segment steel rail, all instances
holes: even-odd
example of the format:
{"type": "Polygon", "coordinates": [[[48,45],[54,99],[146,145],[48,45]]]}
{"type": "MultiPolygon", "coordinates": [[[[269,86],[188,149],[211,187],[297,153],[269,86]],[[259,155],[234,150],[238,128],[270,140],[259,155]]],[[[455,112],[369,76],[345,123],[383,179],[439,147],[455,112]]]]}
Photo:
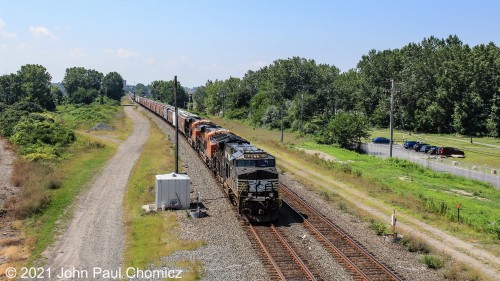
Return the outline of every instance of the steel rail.
{"type": "MultiPolygon", "coordinates": [[[[319,220],[318,222],[324,224],[330,229],[334,230],[339,235],[341,239],[345,240],[351,244],[357,250],[365,256],[381,270],[388,274],[392,280],[404,280],[402,277],[382,263],[372,254],[367,251],[361,244],[352,238],[340,228],[318,211],[285,185],[280,182],[281,189],[291,197],[291,199],[296,201],[319,220]]],[[[343,253],[341,249],[334,245],[332,241],[326,237],[322,231],[321,231],[312,223],[310,218],[304,216],[296,209],[301,206],[293,206],[287,202],[287,205],[291,207],[303,220],[308,229],[309,229],[328,245],[330,249],[334,250],[344,260],[348,263],[351,268],[365,280],[372,280],[353,260],[343,253]]]]}

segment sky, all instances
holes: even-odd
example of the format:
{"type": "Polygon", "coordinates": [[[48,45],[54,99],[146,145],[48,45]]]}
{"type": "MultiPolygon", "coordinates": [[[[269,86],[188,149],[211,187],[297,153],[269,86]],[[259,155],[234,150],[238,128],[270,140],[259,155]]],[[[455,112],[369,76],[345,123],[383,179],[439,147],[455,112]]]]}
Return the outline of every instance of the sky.
{"type": "Polygon", "coordinates": [[[245,73],[271,64],[278,59],[285,59],[295,56],[314,60],[318,63],[334,65],[344,71],[355,68],[361,57],[372,49],[381,50],[401,48],[411,42],[417,43],[431,36],[443,38],[456,34],[465,44],[472,46],[492,42],[498,46],[500,42],[500,1],[490,0],[464,1],[460,0],[378,1],[345,0],[341,1],[259,0],[248,1],[238,0],[225,1],[123,0],[43,0],[0,0],[0,75],[15,73],[25,64],[39,64],[44,66],[52,76],[52,82],[61,82],[68,67],[83,67],[96,70],[105,74],[116,70],[131,86],[141,82],[146,85],[156,80],[172,80],[176,74],[182,86],[191,87],[204,85],[208,80],[224,80],[230,77],[243,77],[245,73]]]}

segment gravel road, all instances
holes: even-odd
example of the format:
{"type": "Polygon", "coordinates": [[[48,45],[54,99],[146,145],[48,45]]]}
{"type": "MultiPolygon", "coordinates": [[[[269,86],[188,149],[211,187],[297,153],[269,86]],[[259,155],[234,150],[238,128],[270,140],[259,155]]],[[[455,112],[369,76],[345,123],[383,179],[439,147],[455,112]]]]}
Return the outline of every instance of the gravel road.
{"type": "MultiPolygon", "coordinates": [[[[140,155],[143,147],[149,135],[150,123],[146,118],[132,107],[128,106],[124,110],[133,123],[133,130],[129,136],[120,146],[117,152],[110,160],[102,172],[94,181],[90,189],[80,196],[77,201],[74,212],[74,216],[69,223],[67,228],[62,234],[54,246],[45,253],[47,260],[46,267],[51,269],[53,273],[60,272],[61,268],[68,269],[88,270],[90,273],[89,277],[93,277],[92,272],[94,267],[104,270],[116,271],[123,265],[122,254],[124,246],[123,215],[122,206],[123,196],[129,176],[134,164],[140,155]]],[[[75,278],[66,278],[71,281],[75,278]]]]}

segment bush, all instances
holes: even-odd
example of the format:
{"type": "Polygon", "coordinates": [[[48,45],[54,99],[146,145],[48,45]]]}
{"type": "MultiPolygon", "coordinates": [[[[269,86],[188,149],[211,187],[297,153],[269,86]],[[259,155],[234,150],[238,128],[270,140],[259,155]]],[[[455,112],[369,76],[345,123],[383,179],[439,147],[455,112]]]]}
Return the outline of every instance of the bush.
{"type": "Polygon", "coordinates": [[[39,104],[31,102],[19,102],[13,105],[12,104],[12,109],[19,111],[25,111],[30,113],[37,112],[39,113],[44,111],[42,107],[39,104]]]}
{"type": "Polygon", "coordinates": [[[440,258],[436,256],[430,255],[423,255],[420,260],[422,263],[426,264],[428,268],[437,269],[438,269],[444,266],[444,261],[440,258]]]}
{"type": "Polygon", "coordinates": [[[24,111],[18,111],[11,108],[7,108],[7,109],[0,113],[0,134],[5,137],[9,137],[12,136],[14,129],[15,125],[24,117],[27,116],[28,113],[24,111]]]}
{"type": "Polygon", "coordinates": [[[50,159],[61,156],[64,147],[75,140],[75,135],[72,131],[62,126],[55,124],[32,119],[24,119],[16,125],[14,129],[14,133],[11,137],[10,140],[19,147],[19,153],[33,160],[46,159],[50,159]]]}
{"type": "Polygon", "coordinates": [[[370,227],[375,231],[377,235],[382,236],[386,234],[387,232],[387,228],[386,224],[385,224],[381,222],[373,222],[370,227]]]}

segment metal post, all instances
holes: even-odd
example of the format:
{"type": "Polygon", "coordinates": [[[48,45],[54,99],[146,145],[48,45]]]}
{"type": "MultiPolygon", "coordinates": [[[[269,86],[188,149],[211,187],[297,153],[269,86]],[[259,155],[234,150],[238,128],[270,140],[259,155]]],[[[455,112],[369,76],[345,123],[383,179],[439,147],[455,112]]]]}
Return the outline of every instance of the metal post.
{"type": "Polygon", "coordinates": [[[389,156],[392,157],[393,153],[392,154],[393,150],[393,102],[395,89],[394,86],[394,81],[395,80],[391,79],[391,91],[390,110],[390,151],[389,156]]]}
{"type": "Polygon", "coordinates": [[[177,76],[174,76],[174,83],[175,91],[174,96],[175,112],[174,110],[175,117],[174,115],[175,121],[175,125],[176,123],[175,130],[175,173],[177,174],[179,173],[178,162],[179,151],[178,144],[179,133],[178,132],[178,115],[177,96],[177,76]]]}

